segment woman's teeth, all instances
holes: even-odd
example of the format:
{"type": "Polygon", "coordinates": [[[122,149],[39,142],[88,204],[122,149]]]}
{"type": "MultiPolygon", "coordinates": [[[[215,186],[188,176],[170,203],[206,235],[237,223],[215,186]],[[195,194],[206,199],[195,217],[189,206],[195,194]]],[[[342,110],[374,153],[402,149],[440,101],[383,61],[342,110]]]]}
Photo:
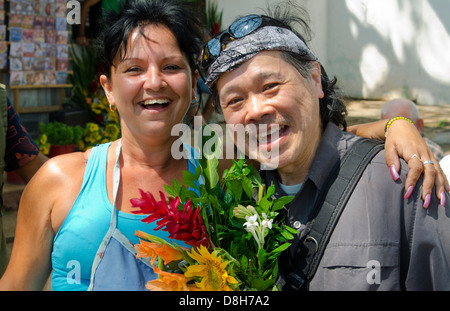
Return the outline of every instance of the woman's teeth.
{"type": "Polygon", "coordinates": [[[147,100],[140,104],[145,108],[148,108],[153,107],[156,105],[163,105],[161,106],[166,107],[169,105],[170,101],[166,99],[158,99],[154,100],[147,100]]]}

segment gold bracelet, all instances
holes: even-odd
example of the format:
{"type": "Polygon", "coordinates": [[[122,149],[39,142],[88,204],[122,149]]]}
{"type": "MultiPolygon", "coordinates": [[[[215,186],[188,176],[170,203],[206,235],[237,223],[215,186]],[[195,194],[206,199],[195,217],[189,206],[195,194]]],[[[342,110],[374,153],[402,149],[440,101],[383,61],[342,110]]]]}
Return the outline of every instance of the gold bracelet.
{"type": "Polygon", "coordinates": [[[393,122],[397,121],[398,120],[404,120],[408,121],[412,124],[414,125],[414,124],[410,119],[403,117],[393,117],[395,118],[391,118],[386,124],[385,129],[385,138],[387,138],[388,132],[389,129],[393,122]]]}

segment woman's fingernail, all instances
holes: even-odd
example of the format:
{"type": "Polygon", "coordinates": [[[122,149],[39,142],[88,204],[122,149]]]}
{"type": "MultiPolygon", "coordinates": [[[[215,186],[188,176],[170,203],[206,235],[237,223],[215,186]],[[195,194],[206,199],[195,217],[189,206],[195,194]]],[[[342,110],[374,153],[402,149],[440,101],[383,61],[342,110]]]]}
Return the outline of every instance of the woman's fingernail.
{"type": "Polygon", "coordinates": [[[398,181],[396,180],[400,177],[395,167],[395,165],[391,165],[390,167],[390,171],[391,175],[394,180],[394,181],[398,181]]]}
{"type": "Polygon", "coordinates": [[[428,208],[431,200],[431,196],[429,193],[425,198],[425,200],[423,206],[424,208],[428,208]]]}
{"type": "Polygon", "coordinates": [[[410,186],[404,196],[405,199],[409,199],[414,189],[414,186],[410,186]]]}
{"type": "Polygon", "coordinates": [[[446,200],[445,193],[443,190],[441,193],[441,197],[440,202],[441,206],[445,206],[446,200]]]}

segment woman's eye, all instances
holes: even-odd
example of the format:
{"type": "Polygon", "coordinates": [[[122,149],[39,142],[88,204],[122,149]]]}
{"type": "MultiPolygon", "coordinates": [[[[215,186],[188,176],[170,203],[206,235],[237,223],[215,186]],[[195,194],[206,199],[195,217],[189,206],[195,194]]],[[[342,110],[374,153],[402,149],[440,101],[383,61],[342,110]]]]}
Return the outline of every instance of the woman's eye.
{"type": "Polygon", "coordinates": [[[134,67],[127,68],[125,71],[125,72],[134,73],[139,71],[140,70],[139,67],[133,66],[134,67]]]}
{"type": "Polygon", "coordinates": [[[172,65],[168,65],[163,68],[166,70],[172,71],[181,69],[181,67],[177,65],[171,64],[172,65]]]}

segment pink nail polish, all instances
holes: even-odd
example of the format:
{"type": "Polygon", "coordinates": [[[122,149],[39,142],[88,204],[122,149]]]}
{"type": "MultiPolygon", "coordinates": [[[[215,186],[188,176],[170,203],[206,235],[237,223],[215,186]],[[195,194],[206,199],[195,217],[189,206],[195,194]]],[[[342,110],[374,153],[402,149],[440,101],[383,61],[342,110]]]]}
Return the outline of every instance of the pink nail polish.
{"type": "Polygon", "coordinates": [[[429,193],[425,198],[425,200],[423,206],[424,208],[428,208],[431,200],[431,196],[429,193]]]}
{"type": "Polygon", "coordinates": [[[410,186],[404,196],[405,199],[409,199],[414,189],[414,186],[410,186]]]}
{"type": "Polygon", "coordinates": [[[445,192],[443,192],[445,191],[441,192],[441,197],[440,202],[441,206],[445,206],[446,201],[445,192]]]}
{"type": "Polygon", "coordinates": [[[395,182],[396,181],[397,181],[400,176],[399,175],[395,167],[395,165],[391,165],[390,167],[390,171],[391,175],[395,182]]]}

